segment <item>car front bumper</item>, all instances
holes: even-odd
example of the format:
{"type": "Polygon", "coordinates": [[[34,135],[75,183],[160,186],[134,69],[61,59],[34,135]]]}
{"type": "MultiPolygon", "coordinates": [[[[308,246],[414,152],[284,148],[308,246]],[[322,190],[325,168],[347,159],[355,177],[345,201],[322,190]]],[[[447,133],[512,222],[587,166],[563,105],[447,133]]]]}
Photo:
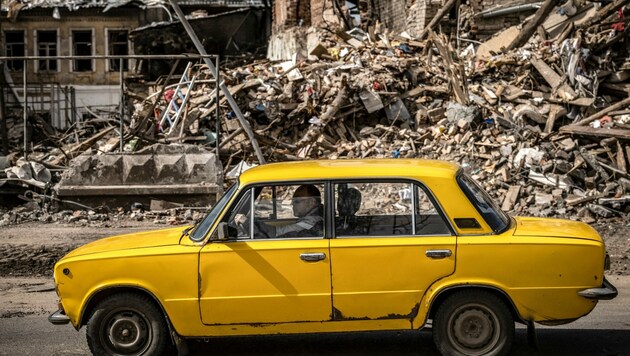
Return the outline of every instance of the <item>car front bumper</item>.
{"type": "Polygon", "coordinates": [[[579,291],[578,294],[583,297],[591,299],[604,300],[609,300],[615,298],[618,294],[617,289],[608,281],[607,281],[605,277],[602,286],[597,288],[591,288],[579,291]]]}
{"type": "Polygon", "coordinates": [[[60,309],[55,312],[48,317],[48,321],[51,323],[55,325],[62,325],[67,324],[70,322],[70,318],[66,315],[63,309],[60,309]]]}

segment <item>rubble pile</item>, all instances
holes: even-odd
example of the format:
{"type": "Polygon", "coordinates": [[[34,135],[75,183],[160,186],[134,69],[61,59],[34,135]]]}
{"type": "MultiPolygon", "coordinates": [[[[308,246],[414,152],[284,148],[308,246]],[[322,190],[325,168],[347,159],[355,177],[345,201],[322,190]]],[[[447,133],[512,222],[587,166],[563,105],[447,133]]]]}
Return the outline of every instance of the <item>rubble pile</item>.
{"type": "MultiPolygon", "coordinates": [[[[455,161],[467,169],[497,200],[505,210],[516,214],[571,217],[590,223],[599,218],[626,217],[630,211],[630,179],[628,175],[630,127],[630,57],[625,0],[616,0],[604,6],[577,3],[542,6],[524,26],[509,28],[481,44],[462,34],[450,39],[427,28],[420,37],[390,33],[378,26],[367,33],[360,30],[295,29],[313,44],[307,52],[285,62],[259,61],[221,71],[221,76],[250,126],[265,158],[270,161],[386,157],[416,157],[455,161]]],[[[225,171],[240,163],[257,161],[253,146],[224,95],[217,104],[213,74],[205,65],[189,65],[184,72],[187,85],[176,85],[178,77],[151,88],[150,94],[129,91],[134,109],[131,121],[126,123],[125,150],[133,151],[154,142],[186,142],[218,149],[225,171]]],[[[72,156],[94,146],[105,152],[118,150],[118,143],[111,126],[55,156],[38,159],[43,164],[65,165],[72,156]]]]}

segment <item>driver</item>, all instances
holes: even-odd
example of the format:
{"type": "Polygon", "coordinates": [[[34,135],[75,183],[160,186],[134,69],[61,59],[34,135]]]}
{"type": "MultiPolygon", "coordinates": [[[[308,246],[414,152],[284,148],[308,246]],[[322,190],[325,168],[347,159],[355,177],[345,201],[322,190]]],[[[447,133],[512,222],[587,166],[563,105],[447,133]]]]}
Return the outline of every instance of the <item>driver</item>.
{"type": "Polygon", "coordinates": [[[321,193],[317,187],[309,184],[299,186],[294,193],[292,200],[293,212],[294,216],[299,220],[291,224],[276,227],[262,223],[255,226],[265,235],[271,237],[314,237],[323,235],[323,207],[321,203],[321,193]]]}

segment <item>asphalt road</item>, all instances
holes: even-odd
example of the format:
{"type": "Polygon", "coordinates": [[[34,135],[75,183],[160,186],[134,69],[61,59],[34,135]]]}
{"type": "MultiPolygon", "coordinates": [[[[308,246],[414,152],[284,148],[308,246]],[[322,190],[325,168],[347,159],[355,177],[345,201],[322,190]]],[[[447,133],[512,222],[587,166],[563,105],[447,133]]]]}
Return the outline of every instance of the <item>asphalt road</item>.
{"type": "MultiPolygon", "coordinates": [[[[190,343],[191,355],[396,355],[439,355],[433,345],[430,330],[416,332],[383,332],[340,334],[251,337],[239,337],[211,339],[207,342],[197,341],[190,343]]],[[[618,287],[620,293],[616,299],[609,301],[602,301],[591,314],[573,323],[557,327],[538,327],[539,349],[534,349],[527,344],[526,329],[518,326],[512,355],[630,355],[630,276],[623,277],[609,277],[612,283],[618,287]]],[[[82,355],[89,354],[85,339],[85,328],[77,333],[70,325],[54,326],[48,323],[44,315],[0,319],[0,355],[82,355]]]]}

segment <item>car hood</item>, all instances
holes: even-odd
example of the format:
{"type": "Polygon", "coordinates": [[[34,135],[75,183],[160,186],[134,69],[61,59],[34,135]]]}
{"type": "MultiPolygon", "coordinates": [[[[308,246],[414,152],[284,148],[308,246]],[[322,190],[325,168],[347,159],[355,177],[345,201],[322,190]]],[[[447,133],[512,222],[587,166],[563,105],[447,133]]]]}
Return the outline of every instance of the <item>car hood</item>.
{"type": "Polygon", "coordinates": [[[581,222],[561,219],[524,217],[515,217],[516,225],[513,236],[536,236],[583,239],[597,241],[603,241],[597,231],[587,224],[581,222]]]}
{"type": "Polygon", "coordinates": [[[79,247],[67,254],[64,258],[74,257],[83,255],[133,249],[174,245],[178,245],[183,231],[187,226],[167,229],[127,234],[109,237],[98,240],[79,247]]]}

